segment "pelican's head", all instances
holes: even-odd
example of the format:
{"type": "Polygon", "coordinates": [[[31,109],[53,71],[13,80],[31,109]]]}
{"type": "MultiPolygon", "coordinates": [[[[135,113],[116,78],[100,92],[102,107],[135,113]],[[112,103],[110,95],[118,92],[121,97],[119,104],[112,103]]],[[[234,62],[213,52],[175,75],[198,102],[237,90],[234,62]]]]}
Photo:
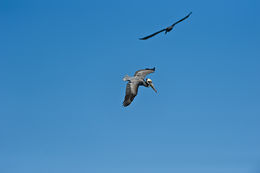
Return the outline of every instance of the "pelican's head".
{"type": "Polygon", "coordinates": [[[157,94],[157,90],[155,89],[151,79],[147,78],[146,81],[147,85],[148,83],[148,88],[150,86],[157,94]]]}

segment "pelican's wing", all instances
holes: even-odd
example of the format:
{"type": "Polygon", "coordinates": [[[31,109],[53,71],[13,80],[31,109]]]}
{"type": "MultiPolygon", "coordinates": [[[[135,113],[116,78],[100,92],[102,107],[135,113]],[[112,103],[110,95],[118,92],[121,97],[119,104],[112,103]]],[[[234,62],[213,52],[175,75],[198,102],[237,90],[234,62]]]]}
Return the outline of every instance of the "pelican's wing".
{"type": "Polygon", "coordinates": [[[173,26],[181,22],[189,17],[192,13],[191,11],[188,15],[178,21],[171,25],[173,26]]]}
{"type": "Polygon", "coordinates": [[[131,103],[134,99],[137,94],[139,85],[137,83],[133,83],[129,82],[126,87],[126,91],[125,98],[123,104],[124,108],[125,107],[131,104],[131,103]]]}
{"type": "Polygon", "coordinates": [[[136,71],[134,75],[135,76],[139,77],[143,79],[147,76],[145,75],[147,75],[154,72],[155,71],[155,67],[150,69],[148,68],[136,71]]]}
{"type": "Polygon", "coordinates": [[[138,38],[141,40],[145,40],[158,34],[166,30],[167,29],[163,29],[150,35],[142,38],[138,38]]]}

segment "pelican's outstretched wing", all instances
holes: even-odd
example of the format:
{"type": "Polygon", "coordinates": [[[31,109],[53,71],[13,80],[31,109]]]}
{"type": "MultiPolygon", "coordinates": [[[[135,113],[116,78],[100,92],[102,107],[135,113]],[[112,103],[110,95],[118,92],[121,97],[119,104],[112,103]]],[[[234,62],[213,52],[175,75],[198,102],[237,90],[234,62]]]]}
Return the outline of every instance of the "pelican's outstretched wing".
{"type": "Polygon", "coordinates": [[[155,71],[155,67],[150,69],[148,68],[136,71],[134,75],[136,78],[136,76],[142,78],[143,80],[146,76],[147,75],[154,72],[155,71]]]}
{"type": "Polygon", "coordinates": [[[123,104],[124,108],[125,107],[131,104],[131,103],[134,99],[137,94],[139,85],[137,84],[139,83],[133,83],[129,82],[126,87],[126,91],[125,98],[123,104]]]}
{"type": "Polygon", "coordinates": [[[154,36],[166,30],[167,29],[163,29],[150,35],[142,38],[138,38],[141,40],[145,40],[154,36]]]}
{"type": "Polygon", "coordinates": [[[181,22],[189,17],[192,13],[191,11],[188,15],[178,21],[171,25],[172,26],[173,26],[181,22]]]}

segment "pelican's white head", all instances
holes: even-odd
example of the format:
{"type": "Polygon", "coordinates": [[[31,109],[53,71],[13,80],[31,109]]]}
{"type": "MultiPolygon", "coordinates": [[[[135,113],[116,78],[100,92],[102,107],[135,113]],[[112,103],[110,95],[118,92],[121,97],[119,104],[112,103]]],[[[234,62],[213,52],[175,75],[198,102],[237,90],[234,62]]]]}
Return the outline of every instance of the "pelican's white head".
{"type": "Polygon", "coordinates": [[[148,88],[150,86],[156,93],[157,91],[154,86],[151,79],[147,78],[146,81],[148,85],[148,88]]]}
{"type": "Polygon", "coordinates": [[[147,78],[146,81],[148,84],[152,83],[152,80],[149,78],[147,78]]]}

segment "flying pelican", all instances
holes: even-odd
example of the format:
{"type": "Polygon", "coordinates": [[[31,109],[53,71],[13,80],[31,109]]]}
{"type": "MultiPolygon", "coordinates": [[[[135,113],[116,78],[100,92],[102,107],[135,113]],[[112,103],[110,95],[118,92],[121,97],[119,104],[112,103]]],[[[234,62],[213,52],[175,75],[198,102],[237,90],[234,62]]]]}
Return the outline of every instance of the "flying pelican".
{"type": "Polygon", "coordinates": [[[138,90],[138,87],[141,85],[146,87],[150,87],[156,92],[158,91],[155,89],[151,79],[147,78],[145,81],[146,74],[147,75],[154,72],[155,71],[155,67],[150,69],[148,68],[136,71],[134,75],[134,77],[129,77],[127,74],[123,79],[124,81],[128,81],[126,88],[126,92],[125,97],[123,104],[125,107],[131,104],[131,103],[134,99],[137,94],[138,90]]]}
{"type": "Polygon", "coordinates": [[[167,34],[167,32],[170,32],[176,24],[177,24],[188,18],[192,13],[191,11],[189,14],[180,20],[176,22],[170,26],[161,30],[150,35],[142,38],[138,38],[141,40],[145,40],[150,38],[164,31],[165,31],[165,34],[167,34]]]}

